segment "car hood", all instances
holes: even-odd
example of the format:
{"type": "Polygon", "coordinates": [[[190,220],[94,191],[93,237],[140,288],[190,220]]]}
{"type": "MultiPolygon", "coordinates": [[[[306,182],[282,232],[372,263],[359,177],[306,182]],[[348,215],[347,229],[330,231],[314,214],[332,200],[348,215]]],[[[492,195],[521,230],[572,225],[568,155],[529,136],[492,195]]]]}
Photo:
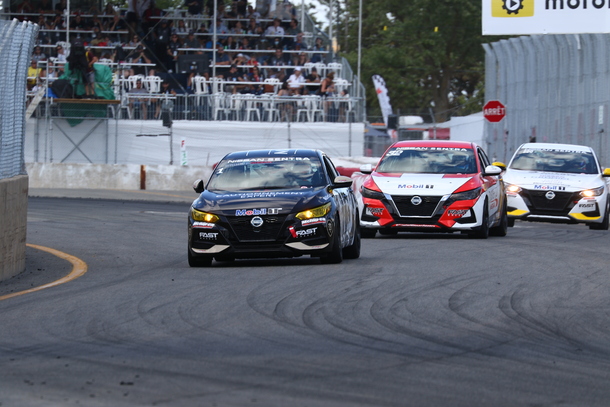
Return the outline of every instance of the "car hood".
{"type": "Polygon", "coordinates": [[[568,192],[574,192],[602,186],[604,182],[599,174],[577,174],[534,171],[513,170],[508,169],[503,177],[506,184],[514,184],[526,189],[535,190],[560,190],[568,192]]]}
{"type": "Polygon", "coordinates": [[[377,186],[385,193],[392,195],[445,195],[450,194],[472,179],[472,175],[457,175],[435,174],[405,174],[394,176],[390,176],[373,172],[372,177],[377,186]]]}
{"type": "Polygon", "coordinates": [[[263,215],[272,214],[276,215],[292,213],[322,205],[330,201],[332,195],[323,187],[291,190],[249,191],[227,192],[216,193],[208,191],[202,192],[199,198],[193,202],[193,207],[197,209],[227,216],[236,216],[263,215]]]}

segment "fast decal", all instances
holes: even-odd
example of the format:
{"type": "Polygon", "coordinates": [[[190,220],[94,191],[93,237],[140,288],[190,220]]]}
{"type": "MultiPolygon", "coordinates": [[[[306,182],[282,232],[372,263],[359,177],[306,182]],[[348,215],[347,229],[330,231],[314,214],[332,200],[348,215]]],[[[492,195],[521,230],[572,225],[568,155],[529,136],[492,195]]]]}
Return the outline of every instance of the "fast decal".
{"type": "Polygon", "coordinates": [[[301,221],[302,226],[314,224],[326,223],[326,219],[324,218],[313,218],[315,219],[310,219],[301,221]]]}
{"type": "Polygon", "coordinates": [[[594,203],[581,203],[577,206],[580,208],[595,208],[596,204],[594,203]]]}
{"type": "Polygon", "coordinates": [[[552,190],[565,191],[566,189],[565,187],[561,186],[542,185],[534,185],[534,189],[537,190],[552,190]]]}
{"type": "Polygon", "coordinates": [[[461,217],[467,214],[470,211],[467,209],[458,210],[454,209],[451,209],[447,211],[447,215],[450,217],[461,217]]]}
{"type": "Polygon", "coordinates": [[[200,239],[211,240],[216,240],[218,235],[218,232],[199,232],[199,237],[200,239]]]}
{"type": "Polygon", "coordinates": [[[385,208],[366,207],[367,214],[374,216],[381,217],[383,214],[385,210],[385,208]]]}
{"type": "Polygon", "coordinates": [[[195,228],[202,228],[209,229],[214,227],[215,225],[216,224],[205,222],[193,222],[192,227],[195,228]]]}
{"type": "Polygon", "coordinates": [[[297,230],[292,226],[290,226],[289,229],[290,232],[292,237],[294,238],[314,236],[317,232],[317,227],[306,229],[297,230]]]}

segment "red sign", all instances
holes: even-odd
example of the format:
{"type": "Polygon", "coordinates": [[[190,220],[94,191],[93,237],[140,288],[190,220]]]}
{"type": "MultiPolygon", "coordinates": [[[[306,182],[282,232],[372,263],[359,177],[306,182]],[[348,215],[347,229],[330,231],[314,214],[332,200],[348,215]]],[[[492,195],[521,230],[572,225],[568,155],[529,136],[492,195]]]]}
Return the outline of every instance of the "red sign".
{"type": "Polygon", "coordinates": [[[496,100],[492,100],[487,102],[484,106],[483,110],[484,116],[489,122],[496,123],[501,121],[505,117],[506,111],[505,106],[501,102],[496,100]]]}

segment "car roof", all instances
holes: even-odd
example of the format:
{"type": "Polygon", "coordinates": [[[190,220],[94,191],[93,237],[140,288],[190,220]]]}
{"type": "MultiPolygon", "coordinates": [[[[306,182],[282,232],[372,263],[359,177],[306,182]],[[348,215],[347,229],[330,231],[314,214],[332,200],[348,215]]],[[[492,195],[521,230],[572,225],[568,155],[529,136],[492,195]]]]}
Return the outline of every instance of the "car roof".
{"type": "Polygon", "coordinates": [[[593,152],[593,149],[591,147],[582,145],[567,144],[559,143],[523,143],[519,149],[523,148],[536,149],[553,149],[566,150],[588,152],[593,152]]]}
{"type": "Polygon", "coordinates": [[[434,147],[457,148],[462,148],[471,149],[475,148],[476,144],[471,142],[462,141],[444,140],[406,140],[404,141],[399,141],[392,145],[392,147],[434,147]]]}
{"type": "Polygon", "coordinates": [[[318,157],[322,153],[318,150],[310,149],[267,149],[263,150],[252,150],[238,151],[227,154],[223,159],[240,159],[249,158],[272,157],[310,157],[314,156],[318,157]]]}

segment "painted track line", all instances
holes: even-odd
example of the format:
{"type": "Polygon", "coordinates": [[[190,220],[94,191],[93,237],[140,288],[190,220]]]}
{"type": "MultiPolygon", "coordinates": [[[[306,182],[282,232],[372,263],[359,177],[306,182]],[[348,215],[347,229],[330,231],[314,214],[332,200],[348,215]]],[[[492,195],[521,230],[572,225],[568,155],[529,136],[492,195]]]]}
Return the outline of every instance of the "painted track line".
{"type": "Polygon", "coordinates": [[[68,275],[50,283],[22,291],[2,296],[0,296],[0,301],[14,297],[38,291],[48,288],[54,287],[58,285],[66,283],[75,279],[83,275],[87,272],[88,267],[85,262],[78,258],[52,248],[30,244],[26,244],[28,247],[47,252],[70,262],[73,266],[72,270],[68,275]]]}

